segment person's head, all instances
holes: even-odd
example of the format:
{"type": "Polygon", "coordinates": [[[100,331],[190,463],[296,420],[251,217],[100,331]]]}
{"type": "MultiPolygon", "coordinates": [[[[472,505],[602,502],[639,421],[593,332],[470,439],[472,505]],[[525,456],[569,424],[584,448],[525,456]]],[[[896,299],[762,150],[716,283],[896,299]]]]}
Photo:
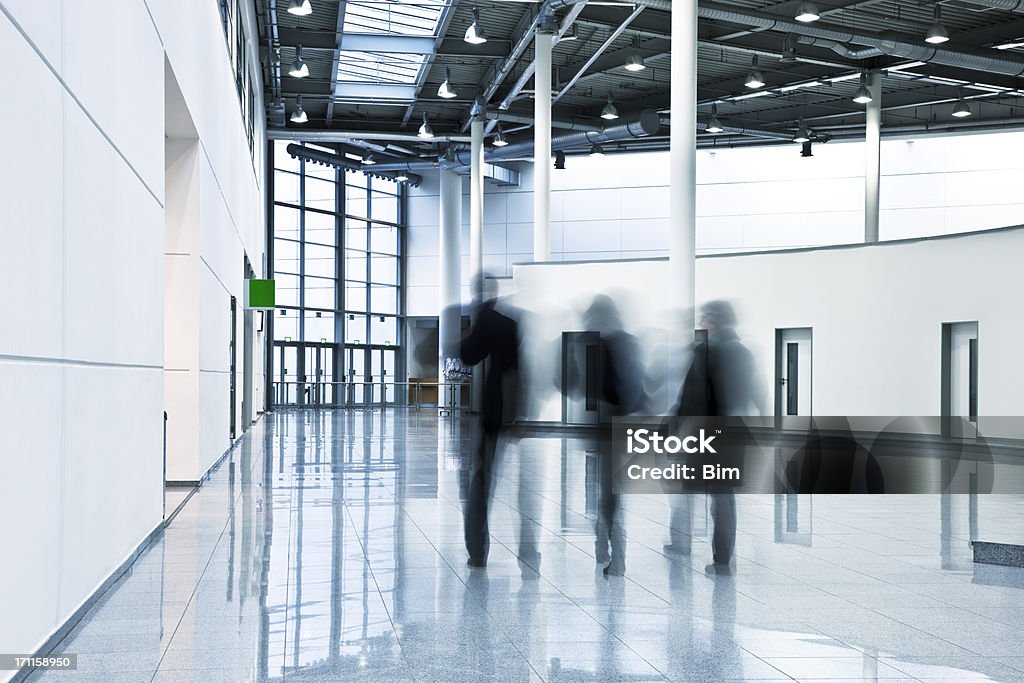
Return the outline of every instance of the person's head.
{"type": "Polygon", "coordinates": [[[612,298],[602,293],[594,297],[583,317],[584,323],[588,330],[610,333],[622,329],[622,324],[617,306],[612,298]]]}
{"type": "Polygon", "coordinates": [[[734,309],[730,302],[723,300],[714,300],[706,303],[702,306],[701,311],[700,326],[712,332],[727,329],[731,329],[736,327],[737,321],[734,309]]]}

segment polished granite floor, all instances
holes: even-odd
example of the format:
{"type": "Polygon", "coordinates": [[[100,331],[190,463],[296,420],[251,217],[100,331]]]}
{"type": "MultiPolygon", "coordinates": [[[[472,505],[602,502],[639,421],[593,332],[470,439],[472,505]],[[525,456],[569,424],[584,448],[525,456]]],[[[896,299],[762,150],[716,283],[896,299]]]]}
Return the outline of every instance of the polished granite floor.
{"type": "Polygon", "coordinates": [[[34,676],[43,681],[630,681],[825,680],[1024,681],[1024,570],[973,565],[968,540],[977,528],[1022,528],[1024,496],[739,496],[736,574],[728,578],[704,575],[710,558],[705,497],[696,495],[692,555],[678,560],[664,556],[670,497],[625,496],[626,576],[605,578],[594,558],[595,449],[586,436],[545,432],[505,445],[492,511],[490,559],[486,570],[465,566],[460,496],[467,480],[463,458],[471,438],[470,422],[421,411],[283,412],[265,416],[186,504],[161,536],[57,649],[79,655],[79,671],[34,676]]]}

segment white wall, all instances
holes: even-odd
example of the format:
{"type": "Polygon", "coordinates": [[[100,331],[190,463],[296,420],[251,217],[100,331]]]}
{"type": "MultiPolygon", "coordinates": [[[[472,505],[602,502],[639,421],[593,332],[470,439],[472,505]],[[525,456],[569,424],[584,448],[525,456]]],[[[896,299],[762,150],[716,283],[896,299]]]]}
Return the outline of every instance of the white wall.
{"type": "MultiPolygon", "coordinates": [[[[740,336],[756,355],[770,412],[773,405],[775,329],[806,326],[813,329],[813,412],[817,415],[930,416],[940,415],[941,327],[944,322],[979,321],[979,409],[982,416],[1024,415],[1024,364],[1018,348],[1024,335],[1024,316],[1020,316],[1020,292],[1024,290],[1024,271],[1016,265],[1024,246],[1024,228],[876,245],[704,257],[696,260],[697,303],[725,297],[737,306],[740,336]]],[[[530,312],[529,357],[525,365],[534,375],[533,420],[560,421],[560,398],[551,391],[560,366],[560,332],[582,329],[582,314],[596,292],[609,292],[620,304],[626,329],[641,337],[644,363],[653,377],[669,377],[667,395],[673,400],[681,382],[681,371],[663,365],[672,313],[669,297],[651,295],[665,290],[667,259],[627,262],[516,265],[509,288],[514,303],[530,312]]]]}
{"type": "MultiPolygon", "coordinates": [[[[856,141],[814,145],[814,157],[801,158],[798,145],[698,151],[697,248],[698,254],[734,252],[860,242],[863,236],[863,144],[856,141]]],[[[1024,131],[882,141],[881,238],[885,240],[977,230],[1024,223],[1024,195],[1017,190],[1024,181],[1024,131]]],[[[607,155],[603,158],[569,157],[566,170],[552,173],[552,260],[596,260],[664,256],[668,248],[668,153],[607,155]]],[[[532,165],[519,164],[522,182],[519,188],[486,187],[484,240],[485,268],[497,275],[510,275],[512,264],[532,260],[532,165]]],[[[437,174],[427,172],[423,186],[409,191],[409,315],[436,315],[437,255],[437,174]]]]}
{"type": "MultiPolygon", "coordinates": [[[[164,408],[165,174],[164,55],[176,73],[199,132],[199,166],[208,169],[205,191],[216,188],[222,207],[210,223],[202,258],[209,272],[240,298],[243,248],[260,271],[263,250],[262,151],[254,163],[248,152],[216,2],[123,0],[114,11],[96,11],[94,4],[67,0],[0,0],[0,60],[9,65],[2,80],[6,91],[18,96],[0,98],[0,130],[5,131],[0,166],[0,286],[9,294],[0,336],[0,423],[6,442],[1,454],[6,473],[0,480],[0,517],[10,550],[0,568],[0,590],[7,600],[0,622],[0,640],[10,652],[34,652],[98,587],[160,523],[163,498],[162,415],[164,408]]],[[[225,330],[203,325],[203,343],[226,350],[225,330]]],[[[227,419],[227,395],[216,399],[227,419]]],[[[227,446],[226,426],[219,450],[227,446]]]]}

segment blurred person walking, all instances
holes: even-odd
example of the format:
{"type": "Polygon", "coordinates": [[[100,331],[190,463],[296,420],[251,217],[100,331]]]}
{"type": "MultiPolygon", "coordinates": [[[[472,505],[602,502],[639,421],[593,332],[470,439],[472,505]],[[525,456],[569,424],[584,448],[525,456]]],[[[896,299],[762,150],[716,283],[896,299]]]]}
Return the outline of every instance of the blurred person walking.
{"type": "Polygon", "coordinates": [[[496,310],[497,299],[492,296],[478,306],[476,313],[476,322],[461,344],[460,357],[465,364],[474,365],[484,362],[485,375],[480,405],[481,411],[480,428],[470,470],[469,490],[464,510],[465,543],[469,556],[467,564],[473,567],[485,567],[489,548],[488,508],[500,433],[506,414],[516,415],[516,377],[519,366],[519,326],[515,319],[496,310]]]}
{"type": "MultiPolygon", "coordinates": [[[[756,385],[753,355],[742,343],[736,332],[737,320],[733,306],[727,301],[717,300],[706,303],[701,310],[700,327],[707,330],[707,340],[694,344],[692,362],[684,381],[676,412],[678,416],[698,418],[705,417],[747,416],[757,412],[756,385]]],[[[713,526],[713,563],[705,567],[708,574],[730,575],[735,542],[737,521],[735,495],[729,483],[709,488],[713,526]]],[[[681,505],[674,505],[670,528],[673,534],[672,543],[665,549],[670,552],[689,548],[689,501],[685,500],[681,505]],[[685,529],[688,538],[682,538],[685,529]]],[[[734,454],[732,466],[742,466],[742,447],[731,449],[734,454]]]]}

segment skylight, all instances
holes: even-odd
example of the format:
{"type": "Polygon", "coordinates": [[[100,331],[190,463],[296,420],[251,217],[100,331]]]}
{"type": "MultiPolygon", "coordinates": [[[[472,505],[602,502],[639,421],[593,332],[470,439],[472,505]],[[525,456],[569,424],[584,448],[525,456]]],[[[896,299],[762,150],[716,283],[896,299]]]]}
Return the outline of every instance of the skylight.
{"type": "Polygon", "coordinates": [[[433,4],[424,3],[420,0],[401,0],[379,1],[370,0],[361,2],[345,2],[344,33],[372,33],[394,35],[429,36],[436,35],[439,21],[445,7],[444,1],[433,4]]]}
{"type": "Polygon", "coordinates": [[[337,77],[339,81],[348,81],[378,83],[409,84],[416,83],[420,71],[425,61],[425,55],[390,53],[381,53],[346,51],[340,51],[337,77]]]}

